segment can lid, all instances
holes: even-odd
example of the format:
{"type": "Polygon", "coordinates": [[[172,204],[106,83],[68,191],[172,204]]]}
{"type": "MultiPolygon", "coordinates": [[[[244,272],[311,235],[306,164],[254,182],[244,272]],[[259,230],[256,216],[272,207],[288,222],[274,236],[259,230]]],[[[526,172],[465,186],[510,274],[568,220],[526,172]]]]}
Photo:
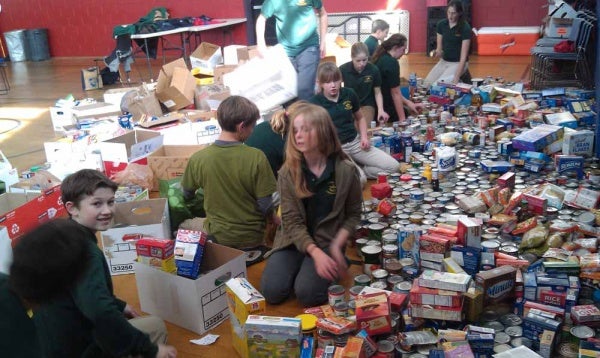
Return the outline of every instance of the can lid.
{"type": "Polygon", "coordinates": [[[316,315],[310,314],[301,314],[294,317],[300,319],[301,323],[302,330],[304,331],[308,331],[312,330],[316,328],[316,324],[318,319],[316,315]]]}
{"type": "Polygon", "coordinates": [[[503,325],[508,326],[518,326],[522,324],[522,320],[521,317],[513,313],[509,313],[504,315],[500,318],[500,321],[503,325]]]}
{"type": "Polygon", "coordinates": [[[497,332],[495,335],[495,342],[501,344],[507,344],[509,343],[511,339],[509,335],[503,332],[497,332]]]}
{"type": "Polygon", "coordinates": [[[575,326],[570,329],[570,333],[574,336],[580,339],[585,339],[589,338],[594,337],[595,333],[593,329],[587,326],[579,325],[580,326],[575,326]]]}
{"type": "Polygon", "coordinates": [[[505,328],[505,333],[509,335],[511,337],[521,337],[522,335],[522,327],[520,326],[511,326],[505,328]]]}

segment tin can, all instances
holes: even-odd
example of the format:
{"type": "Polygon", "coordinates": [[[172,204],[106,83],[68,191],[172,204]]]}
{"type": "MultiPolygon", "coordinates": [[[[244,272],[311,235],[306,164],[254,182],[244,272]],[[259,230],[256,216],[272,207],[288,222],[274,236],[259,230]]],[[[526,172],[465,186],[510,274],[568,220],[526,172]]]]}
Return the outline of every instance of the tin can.
{"type": "Polygon", "coordinates": [[[376,282],[378,281],[385,282],[387,286],[387,277],[389,276],[389,273],[384,269],[377,269],[372,272],[373,281],[376,282]]]}
{"type": "Polygon", "coordinates": [[[496,333],[495,334],[495,343],[502,344],[507,344],[511,341],[511,337],[507,334],[504,332],[498,332],[496,333]]]}
{"type": "Polygon", "coordinates": [[[339,317],[347,317],[348,315],[348,304],[344,301],[339,301],[341,302],[337,302],[333,307],[334,314],[339,317]]]}
{"type": "Polygon", "coordinates": [[[339,285],[333,285],[328,287],[328,302],[331,307],[334,307],[336,303],[345,301],[345,289],[343,286],[339,285]]]}
{"type": "Polygon", "coordinates": [[[506,344],[497,344],[499,345],[495,345],[493,349],[494,353],[498,354],[509,350],[513,348],[510,345],[506,344]]]}
{"type": "Polygon", "coordinates": [[[361,249],[365,246],[368,241],[366,238],[360,238],[355,240],[355,243],[358,257],[362,260],[363,260],[363,257],[361,249]]]}
{"type": "Polygon", "coordinates": [[[385,282],[379,281],[375,281],[370,284],[369,287],[381,290],[385,290],[387,287],[387,283],[385,282]]]}
{"type": "Polygon", "coordinates": [[[318,319],[315,315],[311,314],[301,314],[295,317],[301,320],[301,324],[302,332],[303,337],[315,337],[316,329],[316,323],[318,319]]]}
{"type": "Polygon", "coordinates": [[[363,246],[362,251],[364,259],[363,272],[369,275],[375,270],[381,268],[381,259],[382,247],[380,246],[368,245],[364,247],[363,246]]]}
{"type": "Polygon", "coordinates": [[[402,266],[397,258],[388,258],[384,259],[383,266],[383,268],[387,270],[390,275],[399,275],[401,274],[402,266]]]}
{"type": "Polygon", "coordinates": [[[523,322],[521,317],[513,313],[509,313],[500,317],[500,322],[506,327],[516,326],[520,326],[523,322]]]}
{"type": "Polygon", "coordinates": [[[381,200],[380,201],[377,206],[377,212],[381,214],[386,217],[387,217],[391,216],[395,214],[397,208],[394,202],[386,198],[385,198],[381,200]]]}
{"type": "Polygon", "coordinates": [[[364,286],[355,285],[350,288],[348,292],[349,292],[349,301],[357,300],[356,299],[357,297],[360,293],[363,290],[364,286]]]}
{"type": "Polygon", "coordinates": [[[496,333],[504,331],[504,325],[498,321],[488,321],[490,322],[486,322],[481,325],[482,327],[494,329],[494,330],[496,333]]]}
{"type": "Polygon", "coordinates": [[[385,227],[386,226],[380,223],[375,223],[377,224],[371,224],[368,226],[369,232],[369,239],[372,240],[376,240],[381,242],[382,233],[385,227]]]}
{"type": "Polygon", "coordinates": [[[409,294],[412,285],[410,282],[406,281],[404,281],[397,283],[393,288],[393,292],[396,292],[405,294],[409,294]]]}
{"type": "Polygon", "coordinates": [[[394,275],[390,274],[387,279],[387,290],[392,291],[393,291],[394,288],[396,284],[397,284],[404,281],[404,279],[399,275],[394,275]]]}
{"type": "Polygon", "coordinates": [[[501,246],[499,250],[500,252],[514,257],[518,257],[518,248],[515,246],[509,245],[505,245],[507,246],[501,246]]]}
{"type": "Polygon", "coordinates": [[[360,274],[354,277],[354,285],[364,287],[369,286],[370,282],[371,284],[371,279],[369,275],[367,274],[360,274]]]}
{"type": "Polygon", "coordinates": [[[581,325],[577,325],[579,326],[574,326],[570,329],[570,333],[572,337],[572,342],[579,346],[579,342],[582,340],[586,340],[595,336],[595,333],[593,329],[587,326],[581,325]]]}
{"type": "Polygon", "coordinates": [[[377,349],[378,357],[387,358],[394,358],[394,352],[395,348],[393,343],[387,340],[381,340],[376,344],[378,345],[377,349]]]}
{"type": "MultiPolygon", "coordinates": [[[[389,233],[387,234],[383,234],[382,237],[382,246],[384,246],[393,245],[397,247],[398,238],[396,233],[392,234],[393,233],[389,233]]],[[[397,250],[396,248],[396,252],[397,254],[397,250]]]]}
{"type": "Polygon", "coordinates": [[[525,346],[529,348],[532,348],[532,341],[529,339],[525,337],[516,337],[511,340],[510,345],[514,348],[521,346],[525,346]]]}

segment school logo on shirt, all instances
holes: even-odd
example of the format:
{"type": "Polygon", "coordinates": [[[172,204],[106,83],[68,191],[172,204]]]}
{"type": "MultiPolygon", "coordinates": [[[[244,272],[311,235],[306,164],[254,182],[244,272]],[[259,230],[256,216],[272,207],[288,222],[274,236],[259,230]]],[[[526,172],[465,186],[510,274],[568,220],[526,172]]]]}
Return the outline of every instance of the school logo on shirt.
{"type": "Polygon", "coordinates": [[[343,102],[344,109],[348,110],[352,110],[353,109],[352,102],[349,100],[347,100],[343,102]]]}
{"type": "Polygon", "coordinates": [[[373,82],[373,77],[371,76],[365,76],[363,79],[364,83],[369,83],[373,82]]]}
{"type": "Polygon", "coordinates": [[[304,0],[297,0],[299,1],[295,4],[298,6],[306,6],[309,4],[304,0]]]}
{"type": "Polygon", "coordinates": [[[329,195],[335,195],[337,192],[337,188],[334,180],[332,180],[328,183],[328,187],[326,193],[329,195]]]}

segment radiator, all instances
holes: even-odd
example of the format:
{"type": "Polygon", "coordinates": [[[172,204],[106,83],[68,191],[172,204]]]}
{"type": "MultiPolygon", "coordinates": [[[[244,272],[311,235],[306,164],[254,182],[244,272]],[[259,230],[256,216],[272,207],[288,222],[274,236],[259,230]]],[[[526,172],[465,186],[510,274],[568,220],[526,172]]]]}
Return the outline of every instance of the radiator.
{"type": "MultiPolygon", "coordinates": [[[[409,12],[405,10],[397,10],[390,12],[356,12],[334,13],[328,13],[328,33],[336,33],[345,38],[349,43],[364,42],[371,33],[371,25],[373,20],[378,19],[384,19],[390,26],[389,34],[400,33],[404,35],[409,39],[409,12]]],[[[407,54],[409,49],[409,42],[407,39],[407,54]]]]}

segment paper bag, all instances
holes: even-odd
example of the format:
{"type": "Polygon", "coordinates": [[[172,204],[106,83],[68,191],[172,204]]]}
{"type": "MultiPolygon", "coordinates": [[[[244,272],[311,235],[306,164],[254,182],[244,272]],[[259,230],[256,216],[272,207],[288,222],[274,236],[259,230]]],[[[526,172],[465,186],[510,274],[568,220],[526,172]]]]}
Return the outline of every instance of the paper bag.
{"type": "Polygon", "coordinates": [[[88,90],[92,90],[104,88],[103,87],[102,77],[99,74],[99,67],[89,67],[81,70],[81,77],[82,89],[87,91],[88,90]]]}

